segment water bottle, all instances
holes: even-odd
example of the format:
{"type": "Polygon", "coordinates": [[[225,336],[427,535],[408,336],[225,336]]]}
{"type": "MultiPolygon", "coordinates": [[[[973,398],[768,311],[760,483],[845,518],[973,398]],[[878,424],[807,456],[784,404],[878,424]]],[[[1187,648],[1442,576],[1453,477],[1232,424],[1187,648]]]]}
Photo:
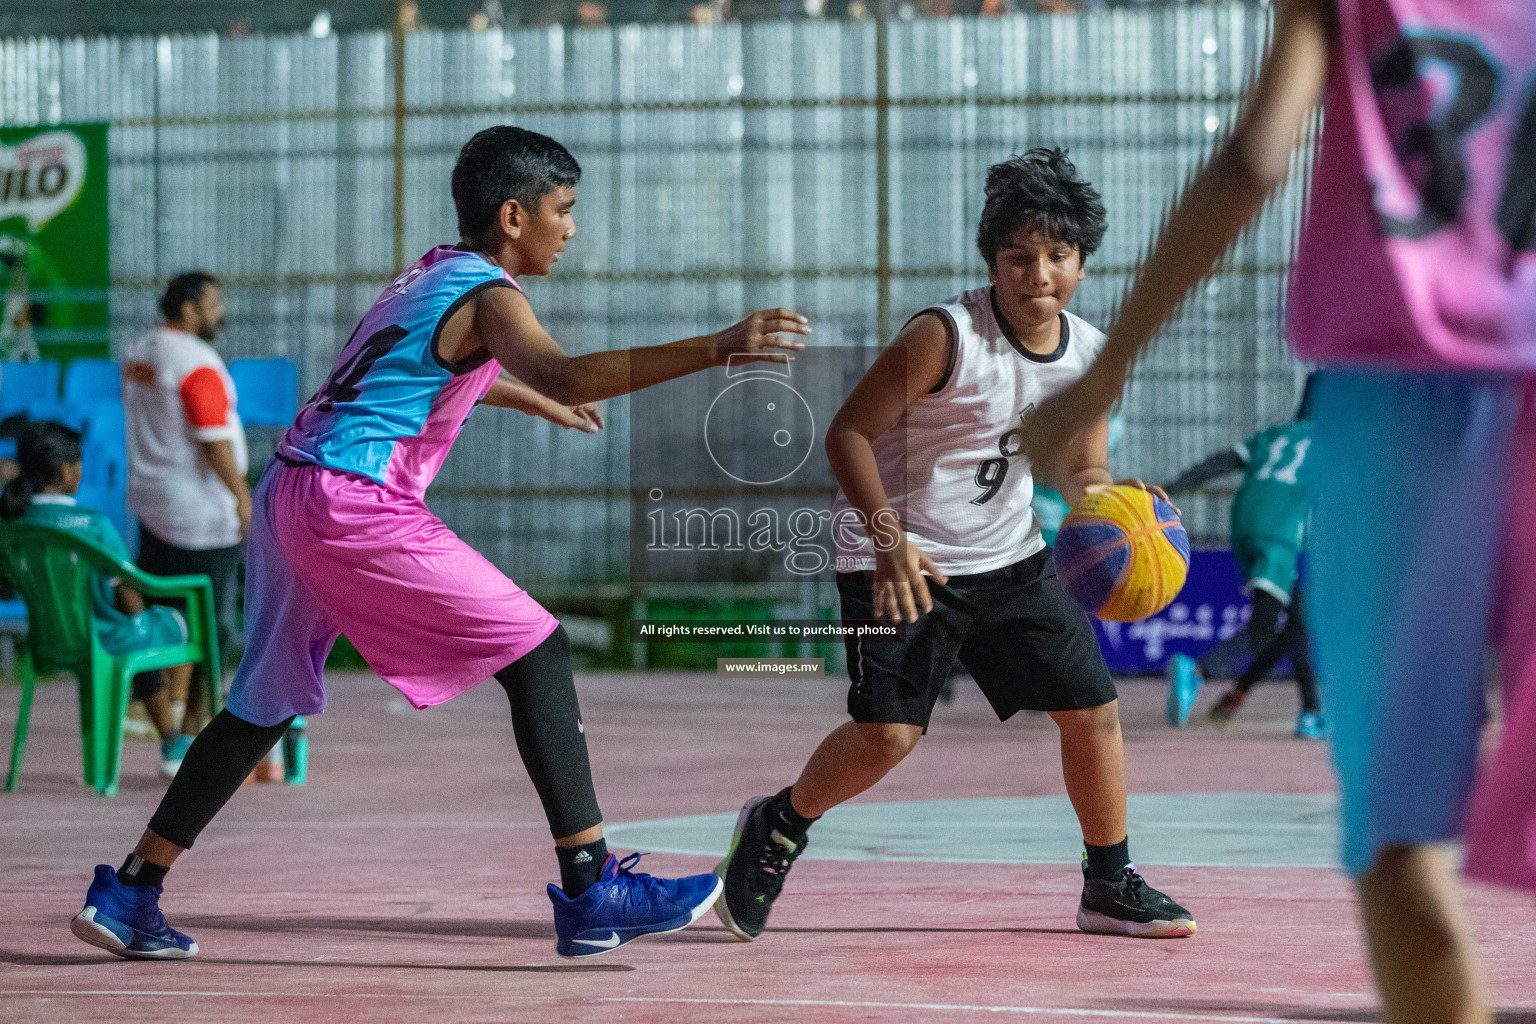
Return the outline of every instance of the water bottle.
{"type": "Polygon", "coordinates": [[[285,733],[282,742],[284,774],[284,781],[293,785],[304,785],[307,779],[308,740],[306,733],[306,719],[302,716],[296,716],[285,733]]]}

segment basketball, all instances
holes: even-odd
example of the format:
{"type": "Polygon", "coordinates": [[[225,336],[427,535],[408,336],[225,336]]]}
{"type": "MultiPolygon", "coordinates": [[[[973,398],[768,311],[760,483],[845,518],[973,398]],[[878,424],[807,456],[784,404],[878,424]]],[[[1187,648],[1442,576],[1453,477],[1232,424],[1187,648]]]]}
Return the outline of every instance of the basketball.
{"type": "Polygon", "coordinates": [[[1131,486],[1117,485],[1089,494],[1065,517],[1055,544],[1056,570],[1073,597],[1093,614],[1104,620],[1126,622],[1147,618],[1171,604],[1185,582],[1189,561],[1189,538],[1174,507],[1148,491],[1131,486]]]}

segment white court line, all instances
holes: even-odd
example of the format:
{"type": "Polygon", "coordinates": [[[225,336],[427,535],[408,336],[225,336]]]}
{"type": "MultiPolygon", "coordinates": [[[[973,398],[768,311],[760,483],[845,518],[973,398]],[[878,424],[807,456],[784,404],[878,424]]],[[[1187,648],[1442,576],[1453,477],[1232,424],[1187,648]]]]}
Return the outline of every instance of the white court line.
{"type": "MultiPolygon", "coordinates": [[[[599,997],[598,1002],[680,1004],[723,1006],[767,1006],[844,1008],[954,1012],[982,1012],[1029,1015],[1049,1015],[1123,1019],[1216,1022],[1223,1024],[1302,1024],[1298,1019],[1081,1008],[883,1002],[871,1001],[732,999],[665,997],[599,997]]],[[[479,994],[363,993],[209,990],[96,990],[0,989],[0,996],[86,997],[107,996],[124,997],[206,997],[303,999],[307,998],[369,1000],[482,1001],[491,997],[479,994]]],[[[1340,1021],[1335,1024],[1371,1024],[1363,1021],[1340,1021]]]]}
{"type": "MultiPolygon", "coordinates": [[[[270,991],[178,990],[62,990],[40,989],[0,989],[0,998],[11,996],[81,997],[108,996],[185,997],[309,998],[391,1000],[403,999],[418,1000],[462,1000],[491,998],[484,995],[434,994],[391,992],[387,993],[358,993],[270,991]]],[[[325,962],[316,962],[321,967],[325,962]]]]}
{"type": "MultiPolygon", "coordinates": [[[[1055,854],[987,857],[972,855],[955,856],[918,851],[910,853],[872,853],[845,848],[834,857],[805,854],[805,860],[826,863],[940,864],[979,864],[991,866],[1025,865],[1029,866],[1080,865],[1082,860],[1055,854]]],[[[1278,870],[1338,870],[1338,862],[1330,856],[1326,859],[1299,859],[1284,863],[1208,860],[1166,859],[1136,859],[1137,865],[1155,867],[1278,870]]],[[[624,830],[629,826],[623,823],[611,826],[604,823],[605,837],[617,846],[655,853],[718,858],[724,852],[724,846],[710,853],[698,844],[686,846],[659,844],[640,839],[632,841],[624,830]]]]}
{"type": "MultiPolygon", "coordinates": [[[[869,1010],[935,1010],[962,1013],[989,1013],[1056,1014],[1069,1017],[1110,1017],[1135,1020],[1187,1020],[1223,1022],[1227,1024],[1302,1024],[1294,1017],[1235,1017],[1196,1013],[1167,1013],[1151,1010],[1090,1010],[1067,1006],[970,1006],[960,1003],[883,1003],[838,999],[689,999],[666,996],[601,996],[596,1001],[602,1003],[683,1003],[698,1006],[816,1006],[869,1010]]],[[[67,988],[0,988],[0,996],[153,996],[157,998],[223,996],[231,998],[268,999],[355,999],[482,1000],[490,997],[483,995],[413,992],[249,992],[209,989],[67,988]]],[[[1367,1021],[1339,1021],[1335,1024],[1371,1024],[1367,1021]]]]}
{"type": "MultiPolygon", "coordinates": [[[[599,997],[600,1002],[696,1004],[702,1005],[812,1007],[1002,1013],[1032,1015],[1052,1015],[1128,1019],[1150,1019],[1180,1021],[1228,1022],[1230,1024],[1299,1024],[1298,1019],[1143,1011],[1048,1007],[882,1002],[873,1001],[734,999],[683,998],[679,997],[599,997]]],[[[1366,1022],[1340,1021],[1335,1024],[1370,1024],[1366,1022]]]]}

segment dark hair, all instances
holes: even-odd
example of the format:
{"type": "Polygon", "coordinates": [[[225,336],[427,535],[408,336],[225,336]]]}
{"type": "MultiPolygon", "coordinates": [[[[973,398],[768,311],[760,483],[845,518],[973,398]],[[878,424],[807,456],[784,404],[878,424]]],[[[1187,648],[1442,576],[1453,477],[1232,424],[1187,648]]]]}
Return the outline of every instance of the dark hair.
{"type": "Polygon", "coordinates": [[[558,142],[548,136],[504,124],[479,131],[462,148],[451,176],[451,190],[457,213],[460,237],[467,241],[480,242],[493,225],[504,202],[512,198],[531,213],[536,212],[543,197],[558,188],[576,186],[582,172],[575,158],[558,142]]]}
{"type": "Polygon", "coordinates": [[[994,268],[998,250],[1005,247],[1022,226],[1076,248],[1084,262],[1096,250],[1106,229],[1106,212],[1098,193],[1088,182],[1078,177],[1076,168],[1061,148],[1036,148],[989,167],[986,179],[986,202],[979,222],[977,245],[989,268],[994,268]]]}
{"type": "Polygon", "coordinates": [[[23,515],[33,495],[44,488],[60,482],[66,465],[82,461],[82,434],[63,424],[51,421],[29,422],[20,432],[17,443],[17,459],[20,469],[19,475],[7,484],[0,496],[0,518],[17,519],[23,515]]]}
{"type": "Polygon", "coordinates": [[[170,280],[160,302],[160,309],[167,322],[178,322],[181,318],[183,304],[187,302],[197,303],[202,299],[208,287],[219,285],[219,279],[211,273],[203,271],[193,271],[178,275],[170,280]]]}

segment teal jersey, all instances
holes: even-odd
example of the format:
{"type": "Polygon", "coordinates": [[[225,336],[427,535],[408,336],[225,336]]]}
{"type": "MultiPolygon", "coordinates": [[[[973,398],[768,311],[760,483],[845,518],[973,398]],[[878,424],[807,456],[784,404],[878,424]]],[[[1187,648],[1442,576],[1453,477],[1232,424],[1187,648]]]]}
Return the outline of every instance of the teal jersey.
{"type": "Polygon", "coordinates": [[[1032,507],[1041,531],[1042,537],[1048,545],[1054,545],[1056,536],[1065,517],[1070,510],[1064,498],[1056,491],[1037,484],[1032,500],[1032,507]]]}
{"type": "Polygon", "coordinates": [[[1311,443],[1311,423],[1303,420],[1280,423],[1260,431],[1234,448],[1245,463],[1244,476],[1232,503],[1230,529],[1233,538],[1280,546],[1299,551],[1304,543],[1310,507],[1308,453],[1311,443]]]}
{"type": "MultiPolygon", "coordinates": [[[[120,559],[129,561],[129,554],[123,540],[107,517],[98,510],[73,504],[73,499],[66,496],[40,495],[35,497],[22,517],[22,521],[58,528],[88,540],[120,559]]],[[[97,573],[92,580],[93,617],[96,621],[98,637],[106,651],[118,653],[134,648],[139,631],[135,618],[118,609],[115,598],[115,581],[97,573]]]]}

